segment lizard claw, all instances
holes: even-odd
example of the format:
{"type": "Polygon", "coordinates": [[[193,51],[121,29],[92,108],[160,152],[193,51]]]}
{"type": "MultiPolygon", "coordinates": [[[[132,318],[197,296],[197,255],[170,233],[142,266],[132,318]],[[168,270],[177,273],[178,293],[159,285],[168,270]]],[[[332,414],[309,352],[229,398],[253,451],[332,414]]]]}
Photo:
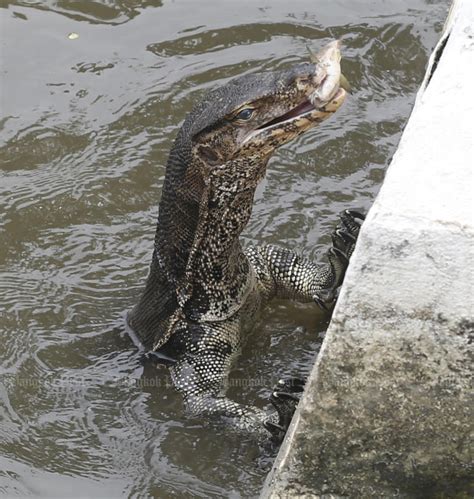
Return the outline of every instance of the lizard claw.
{"type": "Polygon", "coordinates": [[[318,306],[322,309],[328,311],[335,301],[337,294],[337,290],[342,283],[350,258],[354,249],[361,226],[365,216],[358,211],[348,209],[339,214],[340,221],[336,228],[332,234],[332,245],[327,254],[330,267],[330,278],[328,278],[326,283],[316,286],[314,290],[313,299],[318,306]]]}
{"type": "Polygon", "coordinates": [[[344,232],[351,235],[355,238],[357,238],[362,223],[365,219],[365,215],[356,210],[345,209],[339,216],[342,223],[337,227],[344,232]]]}
{"type": "Polygon", "coordinates": [[[343,213],[350,217],[354,219],[359,219],[362,221],[364,221],[366,217],[364,217],[366,216],[357,210],[347,209],[343,212],[343,213]]]}
{"type": "MultiPolygon", "coordinates": [[[[332,256],[337,258],[342,261],[340,262],[345,262],[347,266],[349,259],[349,258],[345,252],[338,248],[334,246],[329,249],[330,256],[332,256]]],[[[349,239],[350,235],[346,240],[349,239]]],[[[346,236],[343,237],[346,238],[346,236]]],[[[354,241],[355,243],[355,238],[354,241]]]]}
{"type": "Polygon", "coordinates": [[[284,428],[276,423],[273,422],[269,420],[268,420],[263,423],[263,424],[266,430],[270,432],[272,434],[273,438],[279,442],[283,440],[284,436],[286,433],[286,428],[284,428]]]}
{"type": "Polygon", "coordinates": [[[300,378],[292,377],[287,377],[289,378],[280,379],[277,384],[275,390],[279,391],[283,390],[300,393],[303,392],[305,385],[305,381],[300,378]]]}
{"type": "Polygon", "coordinates": [[[304,388],[304,381],[298,378],[287,378],[279,381],[271,395],[270,400],[277,412],[278,422],[274,420],[270,419],[264,422],[264,426],[272,435],[276,441],[281,442],[288,428],[297,405],[299,401],[300,395],[304,388]]]}
{"type": "Polygon", "coordinates": [[[322,309],[326,311],[329,311],[329,308],[323,300],[317,296],[314,296],[313,298],[316,304],[322,309]]]}
{"type": "Polygon", "coordinates": [[[352,234],[341,229],[341,228],[337,228],[339,229],[336,229],[332,236],[333,246],[342,250],[346,246],[344,245],[353,244],[356,242],[356,237],[352,234]],[[338,248],[342,241],[343,245],[343,248],[338,248]]]}

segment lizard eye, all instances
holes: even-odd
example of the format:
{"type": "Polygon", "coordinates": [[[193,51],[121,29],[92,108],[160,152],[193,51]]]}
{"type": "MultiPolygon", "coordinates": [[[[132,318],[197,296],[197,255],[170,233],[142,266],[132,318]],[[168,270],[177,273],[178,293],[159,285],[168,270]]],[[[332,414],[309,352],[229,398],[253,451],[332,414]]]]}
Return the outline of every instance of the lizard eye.
{"type": "Polygon", "coordinates": [[[245,108],[239,112],[235,117],[235,119],[242,120],[249,120],[252,116],[254,112],[254,109],[252,108],[245,108]]]}

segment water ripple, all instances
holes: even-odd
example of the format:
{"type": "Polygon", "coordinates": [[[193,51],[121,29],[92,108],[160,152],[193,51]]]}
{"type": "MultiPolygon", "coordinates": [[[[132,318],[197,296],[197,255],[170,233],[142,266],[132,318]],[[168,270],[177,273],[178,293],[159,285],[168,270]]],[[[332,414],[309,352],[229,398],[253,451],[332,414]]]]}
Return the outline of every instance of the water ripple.
{"type": "MultiPolygon", "coordinates": [[[[255,497],[275,456],[258,448],[252,440],[205,421],[188,418],[164,368],[143,365],[123,326],[124,313],[137,301],[148,269],[166,156],[181,121],[203,93],[241,74],[286,67],[305,58],[308,42],[316,48],[332,37],[342,38],[344,49],[343,69],[354,90],[336,116],[279,151],[269,163],[267,176],[257,192],[253,215],[244,237],[245,242],[273,242],[297,248],[304,256],[318,260],[326,250],[337,213],[351,205],[367,209],[374,200],[411,108],[428,56],[436,40],[446,8],[443,1],[355,2],[289,2],[282,0],[227,4],[225,17],[212,0],[204,0],[192,11],[186,2],[137,1],[11,2],[5,10],[5,96],[2,106],[0,161],[0,420],[0,493],[7,495],[67,495],[75,489],[89,496],[140,497],[255,497]],[[75,41],[66,37],[71,31],[80,35],[75,41]]],[[[267,408],[269,390],[280,376],[306,376],[319,349],[329,317],[310,306],[274,303],[243,349],[242,356],[230,375],[229,394],[237,400],[267,408]],[[253,385],[242,389],[242,382],[251,380],[253,385]]]]}

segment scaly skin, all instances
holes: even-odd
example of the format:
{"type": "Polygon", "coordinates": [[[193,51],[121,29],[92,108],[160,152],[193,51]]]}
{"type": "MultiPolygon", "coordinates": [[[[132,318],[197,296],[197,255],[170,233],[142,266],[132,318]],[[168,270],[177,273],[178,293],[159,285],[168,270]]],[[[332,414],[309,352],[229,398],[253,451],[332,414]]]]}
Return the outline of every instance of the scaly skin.
{"type": "Polygon", "coordinates": [[[273,246],[250,247],[244,252],[238,238],[249,219],[256,187],[264,175],[269,158],[275,149],[331,116],[344,101],[345,91],[339,87],[339,42],[332,42],[318,56],[318,64],[301,64],[283,71],[243,76],[208,94],[187,117],[170,152],[160,205],[152,263],[143,295],[128,317],[128,324],[146,348],[172,359],[170,370],[175,386],[182,394],[190,412],[196,415],[225,416],[237,428],[263,436],[271,434],[281,440],[289,423],[302,388],[300,383],[282,382],[275,388],[271,400],[278,412],[269,414],[257,408],[238,404],[225,396],[224,389],[231,365],[240,350],[243,339],[252,326],[259,311],[274,297],[314,302],[325,308],[333,304],[337,288],[341,283],[359,231],[361,215],[347,211],[342,214],[340,225],[333,234],[333,245],[327,255],[327,263],[317,265],[299,258],[291,251],[273,246]]]}

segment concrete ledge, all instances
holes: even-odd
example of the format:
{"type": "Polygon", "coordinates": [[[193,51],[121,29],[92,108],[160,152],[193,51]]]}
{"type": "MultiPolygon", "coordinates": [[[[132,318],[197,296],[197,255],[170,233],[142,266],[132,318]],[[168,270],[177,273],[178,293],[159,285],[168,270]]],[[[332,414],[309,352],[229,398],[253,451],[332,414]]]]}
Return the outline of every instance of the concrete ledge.
{"type": "Polygon", "coordinates": [[[471,343],[474,335],[473,269],[474,243],[473,203],[473,171],[474,157],[472,148],[474,105],[472,82],[474,43],[474,19],[471,0],[456,0],[453,5],[443,37],[433,55],[413,111],[380,193],[365,222],[322,349],[279,455],[261,497],[334,496],[365,497],[472,497],[472,393],[471,389],[472,357],[471,343]]]}

